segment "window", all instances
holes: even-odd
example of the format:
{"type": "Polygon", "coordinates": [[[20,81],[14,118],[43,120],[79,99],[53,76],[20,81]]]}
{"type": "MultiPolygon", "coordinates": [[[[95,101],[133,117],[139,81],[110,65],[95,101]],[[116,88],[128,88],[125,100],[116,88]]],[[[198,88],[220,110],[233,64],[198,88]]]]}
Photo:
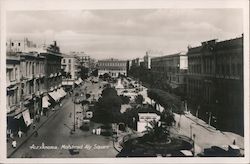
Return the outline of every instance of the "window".
{"type": "Polygon", "coordinates": [[[65,59],[63,59],[63,63],[65,63],[65,59]]]}
{"type": "Polygon", "coordinates": [[[18,43],[18,46],[21,46],[21,43],[18,43]]]}
{"type": "Polygon", "coordinates": [[[12,41],[11,46],[14,46],[14,43],[12,41]]]}
{"type": "Polygon", "coordinates": [[[69,58],[68,63],[71,63],[71,59],[70,60],[69,58]]]}

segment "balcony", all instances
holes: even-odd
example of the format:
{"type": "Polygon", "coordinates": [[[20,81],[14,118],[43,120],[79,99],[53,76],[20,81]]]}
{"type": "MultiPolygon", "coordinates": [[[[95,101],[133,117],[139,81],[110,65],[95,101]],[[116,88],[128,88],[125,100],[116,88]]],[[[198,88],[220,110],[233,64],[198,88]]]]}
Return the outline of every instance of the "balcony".
{"type": "Polygon", "coordinates": [[[17,83],[17,80],[10,80],[12,81],[7,81],[7,87],[14,85],[18,84],[17,83]]]}

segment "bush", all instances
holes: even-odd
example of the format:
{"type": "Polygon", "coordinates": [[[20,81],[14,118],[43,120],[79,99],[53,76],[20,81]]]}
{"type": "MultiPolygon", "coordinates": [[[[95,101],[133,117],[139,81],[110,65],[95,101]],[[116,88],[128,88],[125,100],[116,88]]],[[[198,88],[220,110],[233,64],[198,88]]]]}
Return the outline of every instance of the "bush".
{"type": "Polygon", "coordinates": [[[128,104],[130,102],[130,98],[128,96],[120,95],[120,97],[123,105],[124,104],[128,104]]]}

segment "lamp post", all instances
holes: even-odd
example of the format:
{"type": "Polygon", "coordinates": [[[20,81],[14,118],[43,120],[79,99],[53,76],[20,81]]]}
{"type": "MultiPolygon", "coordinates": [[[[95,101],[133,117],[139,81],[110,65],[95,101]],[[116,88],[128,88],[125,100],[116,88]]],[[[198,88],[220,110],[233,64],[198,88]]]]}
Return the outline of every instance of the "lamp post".
{"type": "Polygon", "coordinates": [[[192,140],[193,132],[192,133],[193,126],[191,126],[195,123],[191,123],[190,126],[190,137],[192,140]]]}
{"type": "Polygon", "coordinates": [[[211,120],[212,112],[206,112],[206,113],[208,116],[208,124],[211,125],[211,120]]]}
{"type": "Polygon", "coordinates": [[[194,133],[193,135],[193,156],[195,156],[195,139],[196,135],[194,133]]]}

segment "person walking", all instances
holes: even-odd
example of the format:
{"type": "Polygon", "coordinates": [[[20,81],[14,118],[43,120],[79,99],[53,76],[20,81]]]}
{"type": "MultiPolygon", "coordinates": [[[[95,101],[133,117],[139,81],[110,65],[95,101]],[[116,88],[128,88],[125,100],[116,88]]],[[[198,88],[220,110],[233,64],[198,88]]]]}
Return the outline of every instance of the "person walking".
{"type": "Polygon", "coordinates": [[[15,148],[16,148],[17,144],[16,140],[13,140],[12,143],[12,147],[15,148]]]}
{"type": "Polygon", "coordinates": [[[19,129],[18,134],[19,138],[23,137],[22,136],[22,131],[20,130],[19,129]]]}

